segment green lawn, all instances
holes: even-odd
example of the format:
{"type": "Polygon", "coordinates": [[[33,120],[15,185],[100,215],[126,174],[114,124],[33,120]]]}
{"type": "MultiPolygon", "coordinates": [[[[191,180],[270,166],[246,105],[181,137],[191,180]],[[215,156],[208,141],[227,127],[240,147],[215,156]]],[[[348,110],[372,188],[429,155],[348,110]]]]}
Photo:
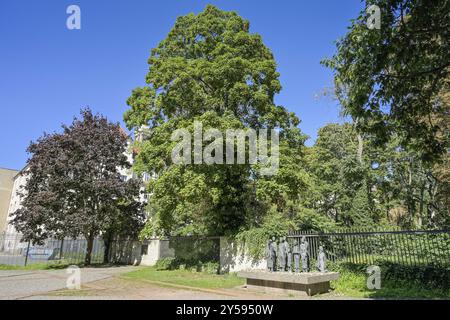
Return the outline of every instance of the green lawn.
{"type": "Polygon", "coordinates": [[[341,272],[339,280],[332,281],[331,286],[334,290],[333,292],[339,294],[352,297],[377,298],[385,298],[406,299],[413,298],[436,299],[450,299],[450,290],[436,289],[426,289],[407,283],[394,283],[386,281],[381,282],[381,288],[378,290],[369,290],[366,284],[367,278],[365,275],[349,272],[341,272]]]}
{"type": "Polygon", "coordinates": [[[215,289],[222,288],[230,288],[242,285],[246,282],[244,279],[238,277],[234,274],[220,275],[201,272],[195,272],[187,270],[157,270],[153,267],[146,267],[141,269],[124,274],[122,277],[126,279],[140,280],[144,280],[175,285],[180,285],[201,288],[215,289]]]}
{"type": "Polygon", "coordinates": [[[41,263],[37,263],[35,264],[30,264],[26,266],[22,266],[4,265],[0,264],[0,270],[40,270],[57,269],[61,269],[66,268],[70,265],[66,264],[51,264],[41,263]]]}
{"type": "MultiPolygon", "coordinates": [[[[66,261],[58,261],[60,262],[50,263],[40,263],[30,264],[26,266],[6,265],[0,264],[0,270],[45,270],[64,269],[70,266],[71,265],[76,265],[81,268],[84,267],[84,263],[69,263],[66,261]]],[[[98,267],[105,266],[102,264],[98,264],[94,263],[89,266],[90,267],[98,267]]]]}

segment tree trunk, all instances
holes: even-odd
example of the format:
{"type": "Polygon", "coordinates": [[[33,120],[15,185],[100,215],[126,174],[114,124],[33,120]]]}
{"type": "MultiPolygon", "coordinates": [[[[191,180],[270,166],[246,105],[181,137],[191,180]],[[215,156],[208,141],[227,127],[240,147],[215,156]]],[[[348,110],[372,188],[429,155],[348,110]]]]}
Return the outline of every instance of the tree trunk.
{"type": "MultiPolygon", "coordinates": [[[[363,162],[363,156],[364,142],[361,133],[357,132],[358,147],[357,148],[357,157],[358,161],[362,166],[363,162]]],[[[355,120],[355,128],[356,126],[357,128],[359,119],[357,117],[355,120]]]]}
{"type": "Polygon", "coordinates": [[[85,265],[90,265],[91,263],[91,257],[93,248],[94,236],[92,232],[88,237],[87,240],[87,247],[85,259],[85,265]]]}
{"type": "Polygon", "coordinates": [[[424,202],[425,186],[426,188],[425,183],[424,183],[421,188],[420,193],[419,213],[418,215],[417,224],[418,227],[422,227],[422,219],[424,215],[424,202]]]}
{"type": "Polygon", "coordinates": [[[363,164],[363,149],[364,147],[362,135],[358,133],[357,137],[358,141],[358,147],[357,154],[358,162],[361,164],[363,164]]]}

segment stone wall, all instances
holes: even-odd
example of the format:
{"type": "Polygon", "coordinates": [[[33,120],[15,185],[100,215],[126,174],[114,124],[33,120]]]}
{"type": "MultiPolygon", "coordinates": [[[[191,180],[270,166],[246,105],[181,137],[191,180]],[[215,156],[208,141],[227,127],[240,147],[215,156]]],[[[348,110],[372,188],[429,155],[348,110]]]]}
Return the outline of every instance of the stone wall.
{"type": "Polygon", "coordinates": [[[230,272],[236,272],[246,270],[262,270],[266,269],[267,265],[266,261],[263,259],[259,260],[251,258],[249,254],[245,252],[245,250],[234,241],[230,239],[225,237],[220,237],[220,264],[221,272],[227,273],[230,272]]]}
{"type": "Polygon", "coordinates": [[[154,266],[158,260],[163,258],[170,257],[175,257],[174,250],[169,248],[169,244],[170,244],[169,240],[161,240],[155,239],[146,241],[143,245],[141,259],[140,257],[139,265],[148,266],[154,266]]]}
{"type": "MultiPolygon", "coordinates": [[[[265,259],[259,260],[251,258],[236,242],[226,237],[220,237],[220,269],[223,273],[243,271],[244,270],[265,270],[267,265],[265,259]]],[[[175,257],[175,250],[170,247],[170,240],[147,240],[143,245],[141,257],[134,259],[135,263],[145,266],[154,266],[159,259],[170,257],[175,257]]]]}

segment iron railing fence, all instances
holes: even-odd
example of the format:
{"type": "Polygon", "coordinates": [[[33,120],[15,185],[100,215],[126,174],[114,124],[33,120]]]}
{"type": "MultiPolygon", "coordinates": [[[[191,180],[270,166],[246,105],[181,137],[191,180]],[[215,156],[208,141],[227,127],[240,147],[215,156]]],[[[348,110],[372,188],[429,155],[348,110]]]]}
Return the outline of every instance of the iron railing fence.
{"type": "Polygon", "coordinates": [[[323,246],[329,260],[335,262],[341,261],[359,264],[373,264],[379,260],[388,261],[404,265],[413,266],[429,265],[434,264],[439,265],[450,266],[450,230],[386,230],[380,229],[376,230],[364,229],[348,229],[331,232],[321,233],[309,231],[300,231],[291,233],[287,238],[292,244],[299,243],[304,236],[309,244],[309,255],[311,260],[316,260],[319,246],[323,246]]]}
{"type": "Polygon", "coordinates": [[[169,250],[172,250],[177,263],[187,266],[199,266],[206,263],[215,263],[220,264],[220,237],[216,236],[174,236],[167,239],[168,241],[169,250]]]}
{"type": "MultiPolygon", "coordinates": [[[[83,238],[75,239],[47,239],[40,245],[34,245],[30,242],[22,241],[22,235],[18,234],[3,234],[0,234],[0,265],[24,266],[34,264],[57,264],[64,265],[73,264],[75,265],[84,263],[87,247],[87,240],[83,238]]],[[[157,239],[162,241],[166,241],[167,246],[161,246],[160,250],[168,250],[176,259],[178,264],[183,264],[189,267],[203,264],[209,262],[220,263],[220,237],[207,237],[187,236],[185,237],[172,237],[165,239],[157,239]]],[[[141,241],[133,239],[113,239],[106,242],[100,237],[94,240],[91,258],[91,264],[111,263],[116,264],[139,264],[139,260],[148,248],[148,241],[141,241]],[[107,259],[104,258],[107,253],[107,259]]]]}
{"type": "MultiPolygon", "coordinates": [[[[22,241],[22,235],[18,234],[0,234],[0,265],[24,266],[34,264],[79,264],[84,262],[87,246],[87,240],[82,238],[78,239],[47,239],[40,245],[36,245],[30,242],[22,241]]],[[[93,243],[91,259],[91,263],[95,264],[103,262],[105,248],[104,241],[100,238],[96,238],[93,243]]]]}
{"type": "MultiPolygon", "coordinates": [[[[324,246],[328,260],[334,262],[343,261],[360,264],[372,264],[380,260],[395,262],[404,265],[417,266],[434,264],[439,265],[450,266],[450,230],[390,230],[349,229],[323,233],[308,231],[293,232],[287,237],[292,246],[295,242],[300,243],[301,237],[305,237],[309,244],[308,248],[311,262],[317,260],[317,254],[320,245],[324,246]]],[[[84,239],[47,239],[42,246],[22,241],[21,235],[0,234],[0,265],[14,265],[21,266],[38,263],[47,264],[79,264],[84,262],[88,242],[84,239]]],[[[190,266],[210,262],[220,262],[220,237],[198,237],[190,236],[188,237],[171,237],[167,239],[167,250],[171,250],[178,263],[190,266]]],[[[107,251],[103,238],[95,238],[91,259],[93,264],[106,262],[110,263],[135,264],[147,246],[145,241],[119,239],[111,240],[107,251]],[[103,259],[106,252],[109,259],[103,259]]]]}

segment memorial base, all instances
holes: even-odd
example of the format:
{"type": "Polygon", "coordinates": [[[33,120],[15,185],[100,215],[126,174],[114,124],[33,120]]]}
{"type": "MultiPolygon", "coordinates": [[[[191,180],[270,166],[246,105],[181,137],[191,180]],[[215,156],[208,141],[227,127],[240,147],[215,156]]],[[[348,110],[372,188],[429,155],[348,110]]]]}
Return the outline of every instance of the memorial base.
{"type": "Polygon", "coordinates": [[[319,273],[320,272],[308,273],[269,272],[265,271],[243,271],[238,273],[238,277],[246,278],[246,286],[248,290],[270,293],[280,293],[298,295],[306,295],[311,296],[317,294],[330,292],[330,281],[338,279],[339,273],[335,272],[319,273]]]}

